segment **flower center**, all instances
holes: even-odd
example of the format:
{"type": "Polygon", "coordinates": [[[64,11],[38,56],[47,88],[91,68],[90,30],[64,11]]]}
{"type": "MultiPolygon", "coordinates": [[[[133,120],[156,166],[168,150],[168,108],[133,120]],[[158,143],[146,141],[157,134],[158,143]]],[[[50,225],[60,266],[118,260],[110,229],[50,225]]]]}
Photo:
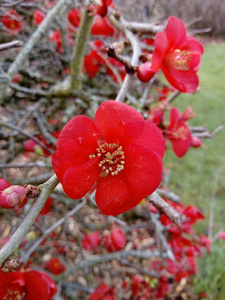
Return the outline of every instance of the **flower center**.
{"type": "Polygon", "coordinates": [[[188,136],[189,130],[187,128],[183,127],[180,127],[177,129],[173,132],[172,131],[172,135],[175,139],[179,139],[186,140],[188,136]]]}
{"type": "Polygon", "coordinates": [[[8,292],[3,298],[3,300],[21,300],[23,295],[21,295],[19,291],[15,290],[8,290],[8,292]]]}
{"type": "Polygon", "coordinates": [[[118,174],[118,173],[124,169],[125,160],[124,152],[119,144],[113,143],[105,143],[100,145],[98,145],[100,146],[96,149],[97,153],[90,155],[89,158],[91,159],[95,157],[99,157],[99,166],[102,170],[100,177],[105,177],[109,174],[113,176],[118,174]]]}
{"type": "Polygon", "coordinates": [[[186,71],[190,69],[190,67],[188,63],[191,59],[191,54],[187,51],[182,51],[178,49],[177,48],[174,52],[176,53],[175,59],[175,63],[176,67],[177,70],[186,71]]]}

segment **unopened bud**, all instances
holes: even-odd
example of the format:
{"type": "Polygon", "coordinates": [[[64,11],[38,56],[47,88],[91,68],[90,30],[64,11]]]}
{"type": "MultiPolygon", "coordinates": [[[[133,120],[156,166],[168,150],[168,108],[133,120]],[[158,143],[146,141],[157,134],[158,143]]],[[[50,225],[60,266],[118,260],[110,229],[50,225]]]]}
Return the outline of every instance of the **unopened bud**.
{"type": "Polygon", "coordinates": [[[2,191],[7,188],[10,187],[11,184],[5,179],[4,178],[0,178],[0,191],[2,191]]]}
{"type": "Polygon", "coordinates": [[[36,231],[31,231],[27,233],[26,237],[27,241],[30,241],[28,242],[33,241],[37,238],[37,237],[36,233],[34,232],[36,231]]]}
{"type": "Polygon", "coordinates": [[[21,203],[24,199],[26,195],[26,188],[23,187],[18,185],[13,185],[9,187],[0,192],[0,206],[4,208],[12,208],[21,203]]]}
{"type": "Polygon", "coordinates": [[[201,141],[198,137],[192,136],[191,147],[193,147],[197,148],[202,146],[202,142],[201,141]]]}
{"type": "Polygon", "coordinates": [[[26,189],[26,195],[29,199],[30,198],[34,199],[38,197],[40,193],[40,191],[39,187],[31,185],[26,185],[24,186],[26,189]]]}

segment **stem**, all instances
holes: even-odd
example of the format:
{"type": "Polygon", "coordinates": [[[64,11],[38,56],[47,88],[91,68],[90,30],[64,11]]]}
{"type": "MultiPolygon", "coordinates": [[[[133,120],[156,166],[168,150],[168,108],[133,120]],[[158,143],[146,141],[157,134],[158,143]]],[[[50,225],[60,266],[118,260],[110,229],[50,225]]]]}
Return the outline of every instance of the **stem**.
{"type": "Polygon", "coordinates": [[[10,239],[8,243],[6,243],[0,251],[0,264],[1,264],[12,254],[18,249],[22,241],[35,221],[40,212],[49,196],[59,182],[57,177],[54,174],[47,182],[42,185],[41,186],[41,192],[35,203],[33,205],[23,221],[10,239]]]}
{"type": "Polygon", "coordinates": [[[81,89],[82,84],[81,79],[81,74],[83,63],[86,48],[90,33],[91,26],[92,24],[93,16],[89,16],[88,13],[89,13],[88,8],[85,8],[82,17],[81,24],[79,28],[76,40],[75,47],[74,46],[70,69],[71,75],[70,87],[72,90],[81,89]]]}

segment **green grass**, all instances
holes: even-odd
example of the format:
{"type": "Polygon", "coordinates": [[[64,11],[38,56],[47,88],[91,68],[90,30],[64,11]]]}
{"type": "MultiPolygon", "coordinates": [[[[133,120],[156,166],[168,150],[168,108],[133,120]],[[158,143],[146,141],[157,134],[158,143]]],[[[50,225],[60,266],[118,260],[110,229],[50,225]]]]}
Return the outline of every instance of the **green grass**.
{"type": "MultiPolygon", "coordinates": [[[[207,235],[210,206],[213,191],[215,191],[215,205],[214,214],[215,218],[214,227],[214,234],[222,228],[225,230],[224,219],[225,221],[225,161],[225,127],[212,139],[204,139],[202,148],[190,148],[188,152],[184,157],[180,159],[175,156],[170,147],[166,154],[163,166],[171,168],[170,182],[169,187],[181,196],[184,204],[193,204],[197,207],[202,210],[205,215],[206,219],[198,223],[196,229],[197,233],[201,233],[207,235]],[[217,184],[216,179],[220,174],[217,184]]],[[[217,45],[210,45],[206,47],[199,73],[200,83],[200,90],[194,94],[182,94],[175,100],[174,104],[183,112],[187,106],[192,106],[198,116],[188,123],[193,126],[203,126],[212,131],[220,125],[225,125],[225,44],[219,44],[217,45]]],[[[210,265],[213,271],[215,262],[220,264],[218,268],[225,262],[212,259],[213,255],[219,251],[216,241],[213,252],[208,260],[207,267],[207,272],[203,267],[203,272],[207,277],[209,273],[210,265]]],[[[223,298],[217,298],[216,293],[214,296],[211,288],[209,299],[225,299],[225,293],[223,298]]],[[[225,286],[225,276],[218,281],[225,286]]],[[[204,282],[207,287],[207,282],[210,283],[210,277],[204,282]]],[[[201,287],[205,286],[202,283],[201,287]]]]}

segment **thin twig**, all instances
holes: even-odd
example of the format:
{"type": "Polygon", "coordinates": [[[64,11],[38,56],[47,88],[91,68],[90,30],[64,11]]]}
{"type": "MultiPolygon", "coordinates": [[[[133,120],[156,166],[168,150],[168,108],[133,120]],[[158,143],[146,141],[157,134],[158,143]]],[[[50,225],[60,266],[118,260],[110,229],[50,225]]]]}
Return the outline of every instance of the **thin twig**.
{"type": "Polygon", "coordinates": [[[19,40],[14,40],[16,41],[7,42],[9,43],[0,44],[0,51],[5,50],[12,48],[21,47],[23,44],[23,42],[19,40]]]}

